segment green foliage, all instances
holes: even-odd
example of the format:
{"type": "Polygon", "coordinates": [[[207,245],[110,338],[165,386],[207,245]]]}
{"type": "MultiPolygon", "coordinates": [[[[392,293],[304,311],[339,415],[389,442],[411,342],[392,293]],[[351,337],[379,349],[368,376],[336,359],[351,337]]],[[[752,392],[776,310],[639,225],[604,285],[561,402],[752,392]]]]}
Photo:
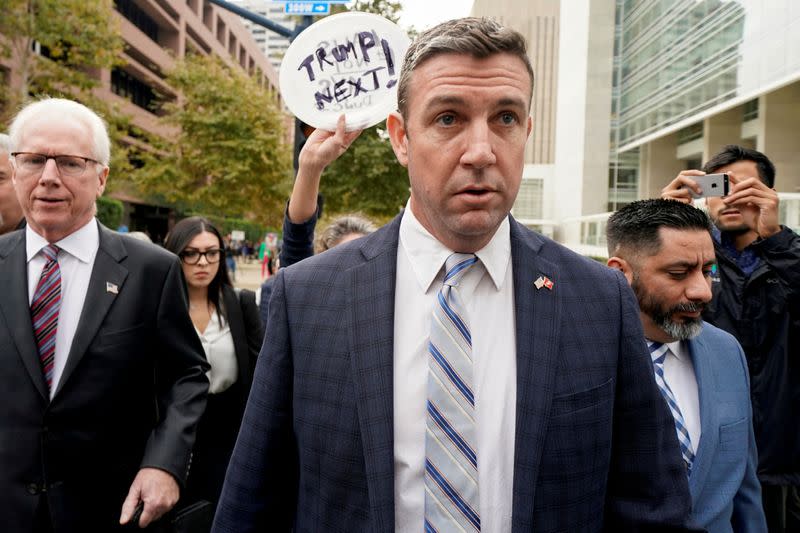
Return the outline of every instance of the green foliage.
{"type": "Polygon", "coordinates": [[[182,60],[168,78],[168,83],[183,94],[179,101],[164,105],[166,123],[179,129],[173,138],[156,141],[154,152],[143,152],[141,156],[144,166],[134,172],[136,183],[146,192],[160,195],[171,202],[193,207],[199,211],[237,216],[251,214],[258,223],[276,225],[281,219],[291,180],[291,146],[287,145],[284,118],[278,106],[276,95],[259,86],[256,81],[237,69],[230,68],[219,59],[193,55],[182,60]]]}
{"type": "Polygon", "coordinates": [[[99,85],[96,73],[101,69],[109,69],[122,64],[123,41],[112,0],[0,0],[0,32],[5,38],[0,44],[0,54],[21,82],[12,88],[10,84],[0,84],[0,123],[6,124],[14,113],[31,99],[46,96],[70,98],[86,105],[106,119],[112,143],[111,166],[113,174],[109,185],[114,189],[117,175],[125,175],[129,170],[128,145],[121,140],[128,134],[128,118],[117,108],[99,98],[91,91],[99,85]]]}
{"type": "Polygon", "coordinates": [[[96,205],[97,207],[97,217],[100,222],[110,229],[115,229],[119,227],[122,221],[124,211],[124,207],[121,201],[106,196],[102,196],[97,199],[96,205]]]}
{"type": "Polygon", "coordinates": [[[121,62],[123,43],[111,0],[0,0],[0,33],[7,38],[0,47],[0,56],[4,57],[22,82],[12,90],[6,83],[0,90],[3,103],[3,122],[7,121],[11,114],[33,96],[47,95],[52,96],[65,95],[88,104],[95,104],[93,108],[100,113],[107,111],[105,107],[97,105],[89,92],[99,83],[91,74],[102,68],[109,68],[121,62]]]}
{"type": "Polygon", "coordinates": [[[194,213],[185,216],[202,216],[211,221],[223,236],[230,234],[234,230],[243,230],[245,233],[245,238],[255,243],[257,243],[264,239],[265,234],[271,231],[276,233],[280,233],[273,228],[269,228],[261,224],[239,218],[217,216],[200,213],[194,213]]]}
{"type": "Polygon", "coordinates": [[[382,0],[356,0],[347,7],[341,4],[335,4],[331,5],[331,14],[335,14],[339,12],[354,11],[358,11],[376,14],[380,15],[396,23],[398,22],[402,8],[400,1],[382,0]]]}
{"type": "MultiPolygon", "coordinates": [[[[321,192],[325,198],[325,215],[332,217],[346,213],[360,212],[379,223],[384,222],[396,215],[405,204],[409,194],[407,172],[396,160],[383,124],[365,130],[342,157],[327,168],[321,182],[321,192]]],[[[399,19],[402,7],[400,2],[388,0],[357,0],[347,7],[341,6],[332,6],[332,13],[343,11],[359,11],[377,14],[396,23],[399,19]]]]}
{"type": "Polygon", "coordinates": [[[387,220],[397,214],[404,205],[409,195],[409,184],[406,170],[397,161],[386,133],[378,125],[364,131],[361,135],[340,158],[327,168],[321,180],[321,192],[325,198],[325,213],[332,215],[353,212],[361,212],[378,222],[387,220]]]}

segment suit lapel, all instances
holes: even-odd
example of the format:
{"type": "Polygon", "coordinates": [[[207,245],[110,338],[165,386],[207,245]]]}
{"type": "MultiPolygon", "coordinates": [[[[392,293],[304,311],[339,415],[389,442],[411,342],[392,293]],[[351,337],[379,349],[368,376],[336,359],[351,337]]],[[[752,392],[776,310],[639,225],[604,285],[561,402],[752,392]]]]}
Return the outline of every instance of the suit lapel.
{"type": "Polygon", "coordinates": [[[698,388],[698,396],[700,408],[700,418],[702,431],[699,446],[695,446],[695,456],[691,475],[689,479],[690,490],[694,500],[696,496],[702,489],[709,473],[710,462],[707,458],[715,457],[719,439],[719,421],[715,407],[717,385],[711,363],[713,355],[704,341],[705,334],[701,333],[698,337],[689,340],[688,344],[698,388]]]}
{"type": "Polygon", "coordinates": [[[366,473],[371,511],[375,531],[391,531],[394,527],[393,362],[394,334],[394,310],[396,275],[396,263],[400,215],[394,221],[363,241],[360,248],[366,262],[352,268],[347,289],[350,318],[348,326],[348,339],[351,349],[353,378],[356,395],[356,402],[364,452],[366,473]]]}
{"type": "Polygon", "coordinates": [[[2,241],[2,248],[0,248],[0,292],[3,296],[0,300],[0,320],[4,318],[10,336],[24,365],[30,376],[34,385],[44,399],[50,401],[40,362],[29,311],[27,262],[24,232],[17,232],[2,241]]]}
{"type": "Polygon", "coordinates": [[[95,260],[85,300],[75,335],[69,353],[64,370],[54,395],[54,399],[63,388],[65,383],[78,365],[101,326],[111,306],[122,290],[128,271],[119,262],[127,256],[125,248],[120,237],[98,223],[99,227],[99,247],[95,260]],[[116,286],[115,290],[109,288],[116,286]]]}
{"type": "Polygon", "coordinates": [[[557,282],[557,270],[554,264],[537,254],[543,243],[542,237],[525,231],[511,218],[511,242],[514,288],[516,331],[517,386],[512,525],[513,530],[531,530],[533,519],[533,504],[537,477],[552,400],[553,386],[557,362],[560,316],[559,293],[557,289],[536,289],[535,282],[541,275],[557,282]]]}
{"type": "Polygon", "coordinates": [[[222,290],[222,298],[228,318],[228,323],[233,341],[236,360],[238,368],[238,383],[242,385],[242,393],[246,402],[252,381],[252,374],[248,340],[244,322],[244,317],[240,301],[240,296],[235,289],[225,286],[222,290]]]}

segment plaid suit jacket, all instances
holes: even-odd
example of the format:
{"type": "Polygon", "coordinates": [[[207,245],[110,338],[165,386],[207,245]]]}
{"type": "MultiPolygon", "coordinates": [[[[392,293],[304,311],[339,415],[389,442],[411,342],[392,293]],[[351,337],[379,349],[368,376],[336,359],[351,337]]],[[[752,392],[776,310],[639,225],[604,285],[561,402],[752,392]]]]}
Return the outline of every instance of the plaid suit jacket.
{"type": "MultiPolygon", "coordinates": [[[[276,279],[267,329],[248,404],[215,519],[215,532],[276,531],[393,531],[394,525],[393,400],[393,334],[395,281],[399,217],[378,232],[287,268],[276,279]]],[[[670,414],[657,391],[634,297],[622,276],[525,228],[510,220],[517,331],[517,404],[513,515],[513,531],[680,531],[690,509],[690,497],[670,414]],[[534,282],[542,274],[555,282],[554,290],[536,290],[534,282]]]]}

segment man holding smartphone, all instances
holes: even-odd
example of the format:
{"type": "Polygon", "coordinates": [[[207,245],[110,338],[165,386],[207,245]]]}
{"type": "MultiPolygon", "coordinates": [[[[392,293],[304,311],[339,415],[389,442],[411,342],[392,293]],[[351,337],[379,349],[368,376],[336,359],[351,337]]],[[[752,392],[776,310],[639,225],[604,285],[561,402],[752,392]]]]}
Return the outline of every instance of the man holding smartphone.
{"type": "Polygon", "coordinates": [[[779,198],[774,189],[775,167],[763,153],[735,145],[729,145],[708,161],[702,170],[685,170],[662,190],[661,197],[691,203],[692,191],[705,196],[709,213],[716,227],[713,233],[718,269],[712,277],[713,299],[703,315],[707,321],[733,334],[744,348],[750,371],[754,426],[759,456],[758,478],[761,482],[764,507],[770,531],[800,531],[800,438],[797,427],[800,422],[800,363],[796,355],[800,350],[800,236],[779,224],[779,198]],[[727,197],[710,197],[692,178],[713,172],[729,174],[730,190],[727,197]]]}

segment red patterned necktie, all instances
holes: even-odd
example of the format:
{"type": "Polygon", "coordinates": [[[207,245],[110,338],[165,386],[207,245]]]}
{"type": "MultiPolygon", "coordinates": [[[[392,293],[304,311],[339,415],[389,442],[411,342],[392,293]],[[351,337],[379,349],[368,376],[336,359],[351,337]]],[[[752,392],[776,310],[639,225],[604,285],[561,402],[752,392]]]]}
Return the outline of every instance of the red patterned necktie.
{"type": "Polygon", "coordinates": [[[36,288],[31,305],[31,314],[33,327],[43,371],[49,391],[52,385],[56,336],[61,298],[61,274],[57,258],[59,248],[51,243],[40,251],[47,260],[36,288]]]}

